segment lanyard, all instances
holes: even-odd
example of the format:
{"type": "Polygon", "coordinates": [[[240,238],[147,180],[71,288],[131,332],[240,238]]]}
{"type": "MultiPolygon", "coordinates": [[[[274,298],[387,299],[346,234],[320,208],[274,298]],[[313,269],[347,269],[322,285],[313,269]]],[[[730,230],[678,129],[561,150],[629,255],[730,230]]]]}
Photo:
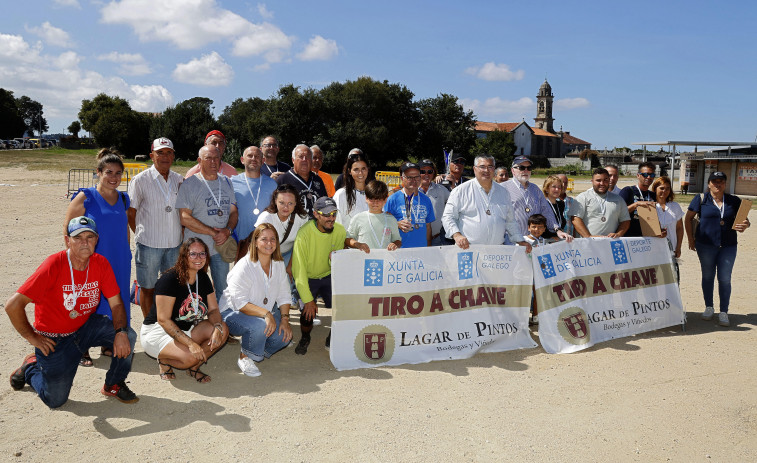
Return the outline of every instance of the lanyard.
{"type": "MultiPolygon", "coordinates": [[[[270,174],[274,173],[274,172],[269,165],[264,162],[263,164],[265,165],[269,173],[270,174]]],[[[279,172],[278,167],[278,163],[277,161],[275,168],[276,169],[275,172],[279,172]]]]}
{"type": "Polygon", "coordinates": [[[87,270],[84,284],[81,286],[81,290],[78,293],[76,290],[75,284],[72,264],[70,258],[70,250],[66,252],[68,261],[71,279],[71,288],[72,294],[64,299],[64,304],[67,311],[71,312],[72,318],[78,315],[74,309],[80,296],[85,289],[88,281],[88,275],[89,267],[87,262],[87,270]]]}
{"type": "Polygon", "coordinates": [[[641,190],[638,186],[635,186],[639,192],[640,197],[645,201],[650,201],[650,198],[649,191],[646,192],[646,196],[641,190]]]}
{"type": "Polygon", "coordinates": [[[306,191],[312,191],[311,189],[313,180],[312,179],[312,173],[309,177],[310,181],[308,182],[310,183],[306,185],[304,181],[295,173],[293,171],[293,177],[298,181],[305,187],[306,191]]]}
{"type": "Polygon", "coordinates": [[[189,282],[186,283],[189,292],[189,296],[191,300],[191,304],[195,312],[197,311],[199,304],[199,285],[198,287],[199,279],[199,274],[196,275],[195,288],[195,293],[198,297],[195,299],[192,292],[189,282]]]}
{"type": "MultiPolygon", "coordinates": [[[[172,205],[170,200],[170,196],[167,190],[170,186],[170,174],[169,176],[169,180],[166,181],[167,185],[165,189],[163,185],[159,179],[155,177],[152,178],[158,185],[166,201],[166,206],[167,204],[166,211],[171,213],[172,205]]],[[[159,172],[157,176],[161,176],[159,172]]]]}
{"type": "Polygon", "coordinates": [[[386,235],[386,231],[388,227],[386,213],[382,213],[384,216],[384,227],[381,232],[382,236],[382,240],[379,240],[376,234],[372,223],[371,218],[374,214],[369,213],[368,220],[369,218],[369,226],[374,238],[375,242],[378,243],[378,248],[383,250],[384,246],[384,239],[386,235]]]}
{"type": "Polygon", "coordinates": [[[203,173],[198,173],[198,174],[204,183],[213,198],[219,209],[220,210],[222,209],[220,201],[221,197],[222,197],[221,192],[221,184],[220,177],[217,178],[218,184],[218,198],[214,195],[208,183],[204,178],[205,177],[201,174],[203,173]]]}
{"type": "Polygon", "coordinates": [[[259,268],[263,271],[264,279],[264,287],[265,285],[264,294],[263,305],[268,305],[268,296],[267,298],[272,272],[272,268],[274,264],[272,259],[269,263],[269,271],[267,275],[263,269],[262,263],[259,268]]]}
{"type": "Polygon", "coordinates": [[[415,209],[419,209],[420,203],[419,195],[415,195],[408,197],[405,193],[405,206],[406,218],[409,216],[412,225],[415,218],[415,224],[420,224],[417,216],[417,211],[413,209],[413,198],[417,197],[418,199],[415,209]]]}
{"type": "Polygon", "coordinates": [[[595,192],[595,195],[598,199],[598,201],[600,205],[600,211],[603,218],[605,217],[606,206],[606,202],[607,202],[606,198],[601,198],[601,196],[595,192]]]}
{"type": "Polygon", "coordinates": [[[249,180],[247,176],[245,174],[245,182],[247,186],[247,188],[255,204],[255,207],[253,211],[254,214],[257,215],[259,214],[258,201],[260,194],[262,182],[262,178],[258,178],[259,182],[258,188],[257,197],[254,196],[251,189],[249,185],[249,180]]]}
{"type": "Polygon", "coordinates": [[[479,182],[478,187],[478,188],[474,189],[476,190],[478,194],[482,196],[485,203],[485,211],[487,215],[491,215],[491,208],[490,210],[491,199],[493,192],[493,188],[489,190],[491,191],[487,194],[483,191],[483,187],[482,187],[479,182]]]}

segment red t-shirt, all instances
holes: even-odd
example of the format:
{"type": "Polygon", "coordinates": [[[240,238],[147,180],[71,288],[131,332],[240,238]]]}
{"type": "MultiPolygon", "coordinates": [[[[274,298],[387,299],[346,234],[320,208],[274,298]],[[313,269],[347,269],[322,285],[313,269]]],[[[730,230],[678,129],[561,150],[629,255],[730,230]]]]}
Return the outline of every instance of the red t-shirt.
{"type": "Polygon", "coordinates": [[[71,282],[71,275],[66,251],[62,251],[48,257],[33,274],[21,286],[17,292],[31,299],[35,304],[35,317],[34,328],[41,332],[65,334],[72,333],[79,329],[97,309],[101,294],[108,299],[120,293],[112,268],[107,259],[98,254],[93,254],[89,260],[88,271],[73,270],[76,291],[80,293],[74,309],[79,315],[72,318],[71,313],[64,307],[64,298],[72,293],[71,282]]]}

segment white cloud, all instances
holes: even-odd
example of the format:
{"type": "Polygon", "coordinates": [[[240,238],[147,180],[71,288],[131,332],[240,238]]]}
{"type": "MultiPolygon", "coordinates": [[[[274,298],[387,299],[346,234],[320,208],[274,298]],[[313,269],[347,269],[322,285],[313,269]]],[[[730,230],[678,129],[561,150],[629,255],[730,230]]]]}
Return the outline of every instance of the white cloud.
{"type": "Polygon", "coordinates": [[[56,55],[47,55],[42,53],[41,45],[31,46],[20,36],[0,34],[0,56],[4,64],[0,68],[0,80],[4,88],[14,91],[16,96],[27,95],[43,104],[46,117],[52,122],[51,129],[62,128],[76,118],[83,99],[90,99],[100,93],[119,96],[129,101],[133,109],[140,111],[161,112],[173,103],[173,97],[167,89],[158,85],[147,86],[130,84],[120,77],[103,75],[80,67],[84,59],[74,52],[69,51],[56,55]],[[59,118],[63,121],[53,121],[59,118]]]}
{"type": "Polygon", "coordinates": [[[271,11],[267,9],[266,5],[262,3],[258,3],[257,6],[258,13],[260,14],[262,18],[266,20],[270,20],[273,19],[274,15],[271,11]]]}
{"type": "Polygon", "coordinates": [[[187,63],[179,63],[171,75],[176,81],[195,85],[208,86],[225,86],[230,84],[233,78],[234,74],[232,67],[226,63],[223,59],[217,52],[213,51],[212,53],[204,55],[198,59],[194,59],[187,63]]]}
{"type": "Polygon", "coordinates": [[[523,70],[512,71],[508,65],[504,64],[496,64],[493,62],[489,62],[480,67],[469,67],[464,71],[468,74],[473,75],[480,79],[488,81],[512,81],[524,79],[525,73],[523,70]]]}
{"type": "Polygon", "coordinates": [[[111,2],[101,9],[101,18],[104,23],[129,25],[142,42],[162,41],[170,43],[181,49],[198,49],[211,43],[225,41],[232,44],[232,54],[236,56],[247,56],[260,55],[269,62],[280,62],[292,47],[293,39],[285,34],[277,27],[269,23],[255,24],[231,11],[221,8],[215,0],[162,0],[158,2],[151,0],[121,0],[111,2]]]}
{"type": "Polygon", "coordinates": [[[555,109],[569,110],[571,109],[582,108],[590,106],[590,103],[588,99],[580,97],[576,98],[555,99],[555,109]]]}
{"type": "Polygon", "coordinates": [[[303,51],[296,56],[301,60],[305,61],[322,60],[328,60],[338,55],[338,47],[336,41],[331,39],[326,39],[317,34],[316,36],[312,37],[303,51]]]}
{"type": "Polygon", "coordinates": [[[31,27],[25,26],[26,31],[34,34],[40,37],[46,44],[61,47],[69,47],[73,46],[73,42],[67,32],[62,29],[52,26],[50,22],[44,22],[41,26],[35,27],[31,27]]]}
{"type": "Polygon", "coordinates": [[[111,53],[99,56],[98,60],[109,61],[118,64],[118,73],[137,76],[149,74],[151,72],[149,64],[142,56],[141,54],[135,54],[111,52],[111,53]]]}
{"type": "Polygon", "coordinates": [[[495,116],[522,117],[527,113],[535,111],[535,102],[531,98],[525,97],[515,100],[505,100],[498,97],[489,98],[482,102],[476,99],[461,99],[457,101],[467,110],[471,110],[479,118],[494,118],[495,116]]]}
{"type": "Polygon", "coordinates": [[[78,1],[79,0],[53,0],[54,3],[59,6],[68,7],[74,7],[80,9],[81,9],[81,7],[78,1]]]}

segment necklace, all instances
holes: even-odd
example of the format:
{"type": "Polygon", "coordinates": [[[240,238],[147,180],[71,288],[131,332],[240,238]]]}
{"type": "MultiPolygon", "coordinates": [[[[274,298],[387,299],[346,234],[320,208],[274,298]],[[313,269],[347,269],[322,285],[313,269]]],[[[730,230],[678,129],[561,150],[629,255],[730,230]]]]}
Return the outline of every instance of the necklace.
{"type": "Polygon", "coordinates": [[[89,260],[87,264],[85,281],[81,288],[77,293],[74,278],[73,269],[70,257],[70,250],[66,251],[68,261],[71,279],[71,289],[72,293],[64,296],[64,307],[69,313],[70,318],[73,319],[77,318],[81,314],[74,309],[80,296],[85,289],[88,282],[89,260]]]}
{"type": "Polygon", "coordinates": [[[204,183],[206,187],[210,193],[218,207],[218,211],[217,214],[219,217],[224,215],[221,205],[220,200],[222,196],[221,193],[221,185],[220,178],[217,178],[218,184],[218,198],[214,195],[208,183],[204,178],[203,174],[198,172],[198,174],[204,183]]]}

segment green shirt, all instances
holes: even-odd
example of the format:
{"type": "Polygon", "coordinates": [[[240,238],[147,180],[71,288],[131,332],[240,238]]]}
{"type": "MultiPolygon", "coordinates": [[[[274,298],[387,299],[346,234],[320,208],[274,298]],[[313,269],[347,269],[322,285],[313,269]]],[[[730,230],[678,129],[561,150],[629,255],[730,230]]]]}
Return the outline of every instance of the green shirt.
{"type": "Polygon", "coordinates": [[[349,225],[348,236],[362,243],[366,244],[372,249],[386,249],[389,244],[400,239],[397,221],[395,217],[388,213],[373,214],[368,211],[364,211],[352,217],[349,225]]]}
{"type": "Polygon", "coordinates": [[[292,271],[297,289],[303,302],[308,303],[314,299],[311,293],[308,280],[324,278],[331,273],[331,261],[330,256],[331,252],[343,249],[346,236],[346,231],[341,224],[335,222],[333,232],[329,233],[323,233],[317,229],[315,220],[311,220],[298,231],[294,245],[292,271]]]}

